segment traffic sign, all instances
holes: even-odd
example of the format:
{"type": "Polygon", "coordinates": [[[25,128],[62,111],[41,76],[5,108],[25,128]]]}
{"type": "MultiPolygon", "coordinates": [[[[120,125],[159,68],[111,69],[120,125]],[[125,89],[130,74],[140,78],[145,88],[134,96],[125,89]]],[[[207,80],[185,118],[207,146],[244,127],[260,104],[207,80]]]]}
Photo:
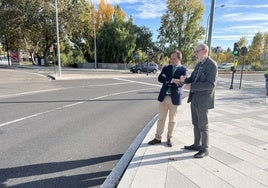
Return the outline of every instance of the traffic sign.
{"type": "Polygon", "coordinates": [[[247,47],[242,47],[240,51],[241,55],[243,56],[247,55],[248,51],[247,47]]]}
{"type": "Polygon", "coordinates": [[[234,67],[237,67],[238,65],[238,57],[236,55],[234,58],[234,67]]]}

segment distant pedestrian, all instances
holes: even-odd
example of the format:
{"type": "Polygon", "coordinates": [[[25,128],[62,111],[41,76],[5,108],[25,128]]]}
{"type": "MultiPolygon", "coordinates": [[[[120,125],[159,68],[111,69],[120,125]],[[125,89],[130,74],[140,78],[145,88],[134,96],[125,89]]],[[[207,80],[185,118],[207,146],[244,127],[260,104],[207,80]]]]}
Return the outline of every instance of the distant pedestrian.
{"type": "Polygon", "coordinates": [[[164,67],[158,77],[158,81],[162,83],[162,87],[159,94],[158,98],[159,104],[159,119],[157,123],[157,128],[155,138],[148,143],[149,145],[160,144],[161,142],[161,136],[164,130],[167,114],[169,114],[168,130],[167,135],[167,145],[172,147],[174,143],[172,139],[173,135],[173,131],[177,122],[177,109],[179,105],[181,105],[183,89],[182,90],[183,83],[187,73],[187,69],[181,65],[182,58],[182,54],[179,50],[175,50],[177,51],[172,52],[170,59],[171,64],[164,67]]]}
{"type": "Polygon", "coordinates": [[[208,109],[214,108],[214,94],[216,83],[217,76],[218,72],[217,67],[217,63],[208,56],[209,49],[207,45],[203,44],[199,44],[195,49],[194,53],[196,58],[198,62],[191,74],[191,76],[185,79],[185,84],[190,84],[189,88],[190,88],[189,96],[188,98],[188,102],[191,102],[191,109],[192,123],[194,127],[194,144],[189,146],[184,146],[185,149],[199,151],[193,156],[196,158],[202,158],[208,155],[209,151],[208,150],[209,139],[208,120],[208,109]]]}
{"type": "Polygon", "coordinates": [[[268,98],[268,69],[267,69],[264,75],[266,79],[266,85],[265,83],[266,89],[266,95],[268,98]]]}

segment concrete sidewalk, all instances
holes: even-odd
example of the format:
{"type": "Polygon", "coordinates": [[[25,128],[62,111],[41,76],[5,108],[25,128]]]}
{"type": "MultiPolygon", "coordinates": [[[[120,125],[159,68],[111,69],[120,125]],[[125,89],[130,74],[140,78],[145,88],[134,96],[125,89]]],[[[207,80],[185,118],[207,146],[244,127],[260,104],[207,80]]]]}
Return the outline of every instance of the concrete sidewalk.
{"type": "Polygon", "coordinates": [[[179,120],[174,135],[175,145],[171,148],[166,145],[166,139],[162,140],[162,144],[151,146],[147,145],[148,141],[154,138],[156,122],[146,136],[139,148],[136,152],[122,178],[119,183],[118,188],[193,188],[198,187],[207,188],[226,187],[255,188],[268,187],[268,110],[268,106],[265,102],[262,89],[256,89],[252,90],[238,90],[216,89],[216,108],[209,111],[210,145],[210,152],[209,156],[202,159],[196,159],[192,157],[196,152],[187,151],[183,149],[183,145],[189,145],[193,143],[193,128],[191,124],[190,107],[184,99],[178,115],[179,120]]]}

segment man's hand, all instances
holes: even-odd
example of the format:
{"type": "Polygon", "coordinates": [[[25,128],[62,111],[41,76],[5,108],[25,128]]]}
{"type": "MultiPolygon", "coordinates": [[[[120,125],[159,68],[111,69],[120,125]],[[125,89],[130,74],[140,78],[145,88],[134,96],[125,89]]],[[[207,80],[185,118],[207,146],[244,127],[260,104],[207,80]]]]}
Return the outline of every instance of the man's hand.
{"type": "Polygon", "coordinates": [[[182,86],[186,78],[186,76],[185,75],[181,75],[180,78],[181,79],[175,79],[173,78],[171,82],[171,83],[175,83],[177,86],[182,86]]]}
{"type": "Polygon", "coordinates": [[[185,81],[186,77],[185,75],[181,75],[180,77],[180,81],[183,82],[185,81]]]}
{"type": "Polygon", "coordinates": [[[183,82],[179,79],[174,79],[173,77],[172,82],[173,83],[174,83],[178,86],[182,86],[183,84],[183,82]]]}

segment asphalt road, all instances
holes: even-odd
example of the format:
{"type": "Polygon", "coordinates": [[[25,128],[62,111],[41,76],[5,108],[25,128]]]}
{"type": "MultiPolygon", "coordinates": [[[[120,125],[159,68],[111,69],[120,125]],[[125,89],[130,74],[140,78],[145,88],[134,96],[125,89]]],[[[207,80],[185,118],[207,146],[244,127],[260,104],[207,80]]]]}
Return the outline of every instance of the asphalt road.
{"type": "MultiPolygon", "coordinates": [[[[53,70],[18,70],[0,69],[0,178],[0,187],[65,187],[99,187],[108,175],[135,138],[143,128],[158,112],[158,104],[156,100],[160,85],[157,81],[157,75],[141,76],[125,73],[124,77],[108,76],[114,73],[107,73],[102,79],[56,80],[52,81],[45,75],[53,70]]],[[[264,80],[262,73],[252,75],[244,75],[242,88],[258,87],[263,88],[264,80]]],[[[225,88],[230,86],[231,74],[221,75],[217,88],[225,88]]],[[[240,74],[235,74],[234,89],[238,88],[240,74]]],[[[75,71],[75,74],[86,73],[88,71],[75,71]]],[[[100,74],[94,71],[95,76],[100,74]]]]}
{"type": "Polygon", "coordinates": [[[2,92],[0,96],[0,187],[73,187],[99,187],[108,175],[135,138],[149,121],[157,114],[157,103],[156,99],[159,89],[159,83],[157,83],[156,75],[142,78],[96,79],[51,81],[48,77],[35,74],[33,71],[26,71],[1,70],[0,88],[2,92]]]}

